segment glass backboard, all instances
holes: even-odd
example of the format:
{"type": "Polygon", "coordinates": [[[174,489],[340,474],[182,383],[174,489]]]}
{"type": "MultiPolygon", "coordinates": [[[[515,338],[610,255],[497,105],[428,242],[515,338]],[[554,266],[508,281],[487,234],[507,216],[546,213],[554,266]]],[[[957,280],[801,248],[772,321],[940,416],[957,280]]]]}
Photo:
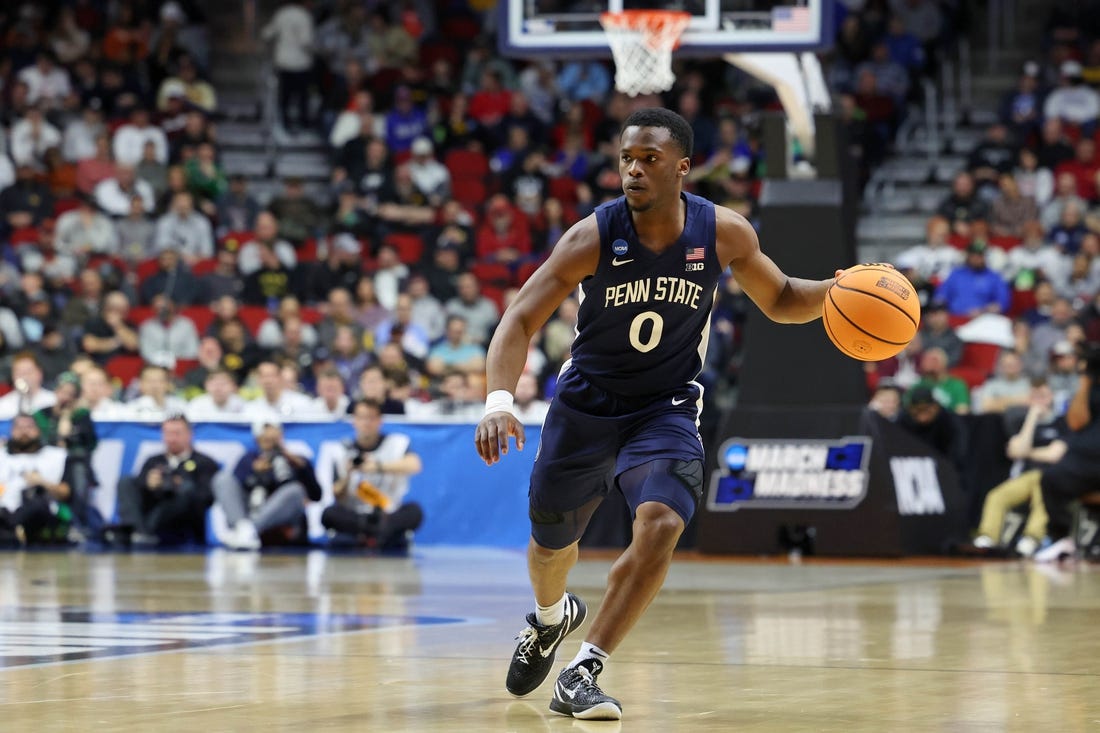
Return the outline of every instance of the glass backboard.
{"type": "Polygon", "coordinates": [[[657,2],[653,0],[501,0],[502,23],[499,35],[501,52],[513,56],[609,56],[610,52],[599,18],[601,13],[635,9],[688,11],[692,17],[676,54],[696,56],[712,56],[733,51],[791,52],[820,50],[832,45],[833,0],[680,0],[672,2],[657,2]]]}

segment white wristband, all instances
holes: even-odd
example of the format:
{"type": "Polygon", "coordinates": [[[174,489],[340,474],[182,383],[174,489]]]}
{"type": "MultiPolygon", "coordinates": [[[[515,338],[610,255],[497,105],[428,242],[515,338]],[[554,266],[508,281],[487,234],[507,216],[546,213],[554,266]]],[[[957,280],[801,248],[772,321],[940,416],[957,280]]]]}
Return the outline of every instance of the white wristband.
{"type": "Polygon", "coordinates": [[[485,410],[485,415],[501,411],[513,413],[514,396],[506,390],[494,390],[487,395],[485,410]]]}

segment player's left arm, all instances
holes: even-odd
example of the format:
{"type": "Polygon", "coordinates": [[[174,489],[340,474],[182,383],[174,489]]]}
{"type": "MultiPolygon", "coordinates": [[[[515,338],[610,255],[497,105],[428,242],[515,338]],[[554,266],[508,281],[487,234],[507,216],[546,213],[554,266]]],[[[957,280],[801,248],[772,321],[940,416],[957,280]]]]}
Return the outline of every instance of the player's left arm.
{"type": "Polygon", "coordinates": [[[749,222],[742,216],[724,207],[716,206],[716,247],[720,262],[731,267],[733,275],[744,291],[769,319],[781,323],[806,323],[821,317],[823,301],[827,290],[835,281],[835,277],[824,280],[812,280],[790,277],[783,273],[775,263],[761,251],[757,234],[749,222]]]}

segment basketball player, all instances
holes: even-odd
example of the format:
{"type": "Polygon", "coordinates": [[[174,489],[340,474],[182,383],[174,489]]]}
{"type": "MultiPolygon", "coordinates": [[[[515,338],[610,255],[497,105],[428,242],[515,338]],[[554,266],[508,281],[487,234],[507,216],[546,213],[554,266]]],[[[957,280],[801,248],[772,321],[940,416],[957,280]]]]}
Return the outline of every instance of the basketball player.
{"type": "Polygon", "coordinates": [[[510,436],[522,451],[525,431],[512,412],[513,393],[526,360],[529,341],[565,298],[580,285],[578,332],[545,421],[529,487],[531,534],[527,560],[537,607],[528,617],[508,672],[506,687],[520,697],[539,687],[553,665],[556,649],[586,618],[586,603],[566,590],[567,577],[578,556],[578,542],[598,504],[613,486],[622,492],[633,513],[633,541],[612,566],[604,599],[578,655],[558,676],[550,710],[582,719],[621,719],[621,703],[601,691],[596,682],[608,659],[660,590],[678,540],[702,495],[703,449],[697,427],[703,389],[695,380],[701,369],[716,286],[727,265],[750,298],[774,321],[803,324],[819,317],[830,280],[812,281],[786,277],[760,249],[754,229],[742,216],[681,190],[692,156],[692,128],[681,116],[665,109],[651,108],[631,113],[621,131],[620,167],[624,196],[603,205],[564,234],[546,263],[531,277],[503,316],[488,350],[486,411],[476,430],[475,442],[481,458],[491,466],[508,452],[510,436]]]}

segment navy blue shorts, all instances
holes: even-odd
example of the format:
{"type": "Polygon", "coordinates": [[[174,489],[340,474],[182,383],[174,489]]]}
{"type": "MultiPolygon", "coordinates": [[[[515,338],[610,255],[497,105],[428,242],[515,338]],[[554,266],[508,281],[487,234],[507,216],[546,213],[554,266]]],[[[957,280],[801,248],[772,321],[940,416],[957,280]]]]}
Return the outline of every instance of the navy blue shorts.
{"type": "MultiPolygon", "coordinates": [[[[530,482],[529,499],[532,514],[563,514],[579,509],[595,499],[604,497],[623,472],[657,459],[703,460],[703,448],[697,422],[700,407],[701,387],[693,383],[681,385],[659,395],[631,398],[609,393],[591,384],[570,366],[560,378],[543,427],[530,482]]],[[[658,501],[677,511],[687,524],[695,510],[696,498],[686,487],[677,486],[658,495],[647,493],[645,499],[658,501]]]]}

